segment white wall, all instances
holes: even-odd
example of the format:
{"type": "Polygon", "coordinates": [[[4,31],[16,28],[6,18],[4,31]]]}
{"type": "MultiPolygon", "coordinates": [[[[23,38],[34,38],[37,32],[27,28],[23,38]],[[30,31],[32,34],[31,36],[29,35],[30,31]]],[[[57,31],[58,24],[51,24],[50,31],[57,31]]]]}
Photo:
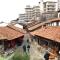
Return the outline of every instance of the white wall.
{"type": "Polygon", "coordinates": [[[59,21],[59,25],[60,27],[60,23],[59,21]]]}
{"type": "Polygon", "coordinates": [[[60,18],[60,11],[58,14],[58,18],[60,18]]]}

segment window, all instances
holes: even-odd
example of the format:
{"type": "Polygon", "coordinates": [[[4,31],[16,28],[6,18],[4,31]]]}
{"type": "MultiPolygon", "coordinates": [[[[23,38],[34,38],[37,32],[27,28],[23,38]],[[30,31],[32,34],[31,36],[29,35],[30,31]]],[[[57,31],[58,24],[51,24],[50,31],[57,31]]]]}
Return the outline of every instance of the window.
{"type": "Polygon", "coordinates": [[[60,27],[60,23],[59,21],[59,25],[60,27]]]}
{"type": "Polygon", "coordinates": [[[52,23],[52,26],[54,26],[54,23],[52,23]]]}
{"type": "Polygon", "coordinates": [[[56,22],[54,22],[54,26],[56,26],[56,22]]]}
{"type": "Polygon", "coordinates": [[[52,26],[51,22],[50,25],[51,26],[52,26]]]}
{"type": "Polygon", "coordinates": [[[50,26],[48,22],[47,26],[50,26]]]}
{"type": "Polygon", "coordinates": [[[0,40],[0,45],[3,44],[3,41],[0,40]]]}
{"type": "Polygon", "coordinates": [[[60,18],[60,13],[59,16],[60,18]]]}

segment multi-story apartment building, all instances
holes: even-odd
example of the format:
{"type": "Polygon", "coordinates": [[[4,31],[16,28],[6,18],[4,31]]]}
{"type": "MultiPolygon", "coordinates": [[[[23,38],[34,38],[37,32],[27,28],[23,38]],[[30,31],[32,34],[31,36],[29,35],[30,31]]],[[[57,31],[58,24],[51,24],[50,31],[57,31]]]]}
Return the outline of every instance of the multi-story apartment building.
{"type": "Polygon", "coordinates": [[[34,6],[33,9],[33,19],[36,20],[40,20],[40,6],[34,6]]]}
{"type": "Polygon", "coordinates": [[[23,14],[19,14],[19,20],[24,21],[28,20],[27,19],[27,15],[25,13],[23,14]]]}
{"type": "Polygon", "coordinates": [[[57,11],[57,2],[47,1],[45,2],[43,2],[43,8],[44,12],[53,12],[57,11]]]}
{"type": "Polygon", "coordinates": [[[27,16],[27,21],[31,20],[32,18],[33,8],[29,5],[27,5],[25,9],[25,12],[27,16]]]}
{"type": "Polygon", "coordinates": [[[43,21],[51,19],[59,17],[58,16],[58,12],[47,12],[45,13],[46,12],[42,13],[44,20],[43,21]]]}
{"type": "Polygon", "coordinates": [[[58,10],[60,10],[60,0],[58,0],[58,10]]]}
{"type": "Polygon", "coordinates": [[[30,7],[28,4],[28,7],[27,5],[25,9],[27,17],[28,19],[27,18],[28,22],[30,20],[40,20],[40,6],[36,6],[30,7]]]}
{"type": "Polygon", "coordinates": [[[42,11],[41,11],[43,16],[46,20],[50,19],[55,18],[55,14],[58,9],[57,6],[57,2],[51,1],[45,1],[45,2],[42,0],[41,4],[40,2],[40,7],[43,7],[39,9],[44,10],[42,11]]]}
{"type": "Polygon", "coordinates": [[[19,20],[22,21],[27,21],[36,20],[40,20],[40,6],[35,6],[31,7],[30,5],[27,5],[25,9],[25,13],[24,14],[20,14],[19,16],[19,20]]]}

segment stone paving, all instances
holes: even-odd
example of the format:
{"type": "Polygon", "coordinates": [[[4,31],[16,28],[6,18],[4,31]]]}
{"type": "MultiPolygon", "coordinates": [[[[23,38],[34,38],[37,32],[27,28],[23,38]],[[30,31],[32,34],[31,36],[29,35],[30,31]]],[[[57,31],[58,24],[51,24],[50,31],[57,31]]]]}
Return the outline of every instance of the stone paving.
{"type": "MultiPolygon", "coordinates": [[[[30,54],[30,60],[46,60],[44,58],[44,54],[45,54],[47,50],[39,45],[35,42],[33,42],[31,43],[30,54]]],[[[60,60],[58,58],[54,58],[56,59],[52,59],[55,60],[60,60]]]]}
{"type": "MultiPolygon", "coordinates": [[[[29,52],[30,56],[30,60],[45,60],[44,57],[44,55],[46,51],[47,50],[39,45],[38,44],[38,43],[34,41],[35,42],[31,42],[30,47],[30,54],[29,52]]],[[[22,46],[18,48],[19,51],[23,52],[22,46]]],[[[10,58],[14,55],[12,55],[8,58],[4,60],[10,60],[10,58]]],[[[56,58],[55,60],[57,60],[56,58]]]]}
{"type": "Polygon", "coordinates": [[[45,49],[43,49],[39,51],[38,48],[39,47],[40,49],[40,46],[35,42],[34,41],[31,45],[30,52],[30,60],[44,60],[44,57],[45,49]],[[42,51],[43,51],[43,52],[42,53],[42,51]]]}

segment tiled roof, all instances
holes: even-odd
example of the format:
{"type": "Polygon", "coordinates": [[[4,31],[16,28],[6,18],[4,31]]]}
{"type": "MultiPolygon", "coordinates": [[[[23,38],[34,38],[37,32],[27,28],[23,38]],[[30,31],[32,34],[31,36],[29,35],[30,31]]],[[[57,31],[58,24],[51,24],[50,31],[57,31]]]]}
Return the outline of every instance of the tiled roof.
{"type": "Polygon", "coordinates": [[[51,19],[45,22],[49,22],[60,21],[60,18],[54,18],[56,19],[51,19]]]}
{"type": "Polygon", "coordinates": [[[34,20],[32,21],[30,22],[32,23],[27,24],[28,29],[29,28],[36,25],[40,23],[41,22],[39,22],[35,20],[34,20]]]}
{"type": "Polygon", "coordinates": [[[27,29],[29,30],[30,30],[30,31],[35,29],[43,25],[51,22],[60,21],[60,18],[57,18],[53,19],[46,21],[42,23],[39,23],[27,29]]]}
{"type": "Polygon", "coordinates": [[[24,34],[13,29],[8,27],[0,27],[0,39],[5,39],[10,40],[23,36],[24,34]]]}
{"type": "Polygon", "coordinates": [[[56,26],[56,27],[51,26],[53,27],[47,27],[38,29],[30,33],[33,35],[37,35],[51,40],[55,41],[60,42],[60,27],[56,26]]]}
{"type": "Polygon", "coordinates": [[[41,23],[37,24],[27,29],[30,31],[35,29],[41,26],[41,23]]]}
{"type": "Polygon", "coordinates": [[[45,12],[42,14],[53,14],[57,12],[52,11],[54,12],[48,11],[50,12],[45,12]]]}
{"type": "Polygon", "coordinates": [[[27,32],[23,29],[17,27],[13,25],[8,25],[8,27],[16,31],[23,33],[23,34],[27,32]]]}

